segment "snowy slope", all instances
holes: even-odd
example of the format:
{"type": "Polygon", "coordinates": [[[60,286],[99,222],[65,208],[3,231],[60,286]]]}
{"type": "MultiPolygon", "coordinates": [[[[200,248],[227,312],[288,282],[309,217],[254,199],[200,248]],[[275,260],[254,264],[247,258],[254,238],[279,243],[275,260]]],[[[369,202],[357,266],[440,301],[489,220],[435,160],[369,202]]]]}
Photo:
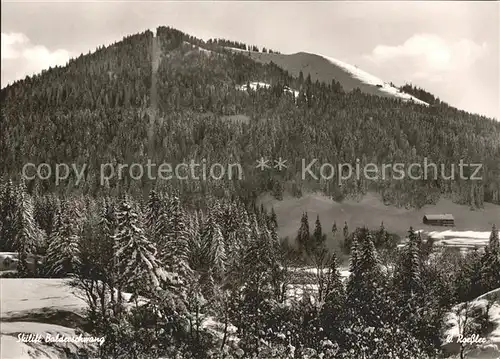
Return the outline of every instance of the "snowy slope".
{"type": "MultiPolygon", "coordinates": [[[[54,336],[58,334],[67,337],[74,337],[80,334],[85,335],[77,329],[81,323],[86,304],[81,295],[75,292],[68,284],[69,279],[16,278],[0,279],[0,348],[0,359],[26,359],[67,358],[66,351],[73,354],[83,350],[93,352],[99,343],[66,343],[62,342],[54,343],[47,343],[43,341],[36,343],[23,343],[17,340],[19,333],[38,334],[45,338],[47,334],[54,336]]],[[[124,293],[124,300],[130,299],[130,293],[124,293]]]]}
{"type": "Polygon", "coordinates": [[[259,62],[266,63],[272,62],[287,71],[296,78],[302,70],[304,76],[310,75],[313,81],[319,80],[323,82],[330,83],[333,78],[340,83],[346,92],[358,88],[364,93],[386,97],[397,98],[406,101],[410,101],[424,106],[428,106],[427,102],[422,101],[411,95],[400,91],[400,90],[379,78],[350,64],[334,58],[322,55],[301,52],[292,54],[282,54],[257,52],[226,47],[227,50],[244,54],[259,62]]]}
{"type": "Polygon", "coordinates": [[[60,322],[62,317],[71,318],[77,318],[82,314],[86,303],[81,299],[75,296],[67,285],[67,280],[59,279],[1,279],[0,284],[1,299],[0,312],[0,319],[2,323],[0,330],[0,338],[1,346],[0,359],[25,359],[66,358],[65,350],[68,350],[73,353],[86,348],[92,351],[95,347],[87,343],[25,343],[19,342],[17,337],[19,333],[38,334],[45,338],[46,334],[72,336],[77,335],[75,329],[54,323],[57,317],[60,322]]]}
{"type": "MultiPolygon", "coordinates": [[[[57,359],[74,358],[78,352],[86,351],[93,353],[101,343],[65,342],[47,343],[43,340],[37,343],[17,341],[20,333],[39,335],[44,339],[48,335],[54,336],[58,335],[67,337],[89,336],[78,329],[83,321],[82,317],[86,308],[86,304],[82,297],[82,293],[77,293],[68,284],[70,279],[11,278],[0,280],[0,359],[57,359]]],[[[210,316],[205,316],[200,326],[221,341],[225,326],[210,316]]],[[[229,324],[226,342],[230,344],[238,341],[234,334],[237,328],[229,324]]],[[[124,300],[129,301],[130,293],[123,293],[124,300]]],[[[140,298],[139,304],[144,303],[148,299],[140,298]]],[[[166,275],[158,273],[162,277],[166,275]]]]}
{"type": "Polygon", "coordinates": [[[420,100],[413,96],[400,91],[399,89],[385,82],[379,78],[362,70],[357,67],[339,60],[329,57],[323,55],[319,55],[339,67],[350,73],[352,76],[369,85],[378,86],[381,91],[385,92],[401,99],[414,101],[416,103],[426,106],[429,104],[420,100]]]}

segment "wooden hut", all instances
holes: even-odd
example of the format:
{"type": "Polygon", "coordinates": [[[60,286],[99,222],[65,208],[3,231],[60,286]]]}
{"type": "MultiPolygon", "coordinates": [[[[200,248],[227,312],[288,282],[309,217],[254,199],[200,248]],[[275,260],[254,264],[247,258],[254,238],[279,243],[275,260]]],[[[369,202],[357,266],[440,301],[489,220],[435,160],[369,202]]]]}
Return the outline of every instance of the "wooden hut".
{"type": "Polygon", "coordinates": [[[423,218],[423,223],[427,225],[440,226],[445,226],[454,227],[455,225],[454,219],[453,215],[449,214],[426,214],[423,218]]]}

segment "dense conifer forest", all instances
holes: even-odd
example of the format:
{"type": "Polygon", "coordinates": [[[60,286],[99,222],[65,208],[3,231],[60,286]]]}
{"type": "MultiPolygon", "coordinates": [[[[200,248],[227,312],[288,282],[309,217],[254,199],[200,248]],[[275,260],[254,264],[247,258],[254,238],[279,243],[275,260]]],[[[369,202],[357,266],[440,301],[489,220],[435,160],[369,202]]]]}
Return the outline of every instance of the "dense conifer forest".
{"type": "MultiPolygon", "coordinates": [[[[273,64],[260,64],[223,46],[249,49],[245,44],[220,39],[206,42],[168,27],[159,27],[155,38],[151,31],[130,36],[117,43],[71,60],[67,66],[53,68],[1,90],[0,151],[0,252],[18,252],[17,271],[10,276],[22,278],[71,278],[71,286],[85,294],[88,307],[81,330],[106,339],[96,356],[100,358],[257,358],[422,359],[443,357],[442,342],[447,313],[500,286],[500,246],[497,228],[493,226],[487,247],[464,254],[459,251],[434,249],[428,239],[409,227],[407,241],[401,246],[383,225],[376,231],[317,220],[311,229],[305,212],[292,246],[278,237],[276,212],[257,205],[256,197],[269,191],[279,200],[285,192],[299,197],[307,191],[318,191],[337,201],[376,190],[390,206],[420,207],[446,197],[473,208],[480,208],[487,202],[500,204],[500,123],[444,104],[425,91],[411,86],[402,89],[433,103],[428,107],[395,99],[366,95],[360,91],[344,92],[338,82],[315,83],[308,77],[294,78],[273,64]],[[301,158],[316,158],[333,163],[419,163],[426,157],[437,163],[483,163],[483,181],[430,179],[421,181],[349,179],[338,185],[337,179],[319,181],[300,178],[301,158]],[[132,178],[129,173],[101,185],[100,168],[106,163],[178,163],[188,160],[242,164],[244,179],[173,179],[166,181],[132,178]],[[87,165],[82,183],[73,173],[64,181],[20,178],[24,164],[34,163],[87,165]],[[289,159],[288,171],[261,172],[254,161],[261,157],[289,159]],[[314,285],[315,293],[291,294],[290,287],[301,286],[296,269],[305,266],[315,268],[307,283],[314,285]],[[327,250],[325,243],[327,234],[339,239],[350,256],[347,279],[341,276],[344,254],[327,250]],[[270,85],[242,91],[240,85],[261,81],[270,85]]],[[[487,313],[465,310],[472,320],[460,334],[484,334],[492,329],[487,313]]],[[[460,356],[474,349],[473,345],[460,347],[460,356]]]]}
{"type": "MultiPolygon", "coordinates": [[[[440,103],[427,107],[399,100],[366,95],[357,91],[344,93],[338,83],[312,83],[309,78],[293,78],[276,66],[258,64],[242,54],[230,52],[213,42],[206,43],[176,30],[164,27],[157,30],[160,60],[155,75],[155,100],[151,101],[153,33],[149,31],[128,37],[117,43],[71,60],[67,67],[55,68],[2,89],[2,132],[0,170],[9,177],[18,176],[25,163],[47,163],[54,167],[57,163],[86,164],[85,181],[75,188],[72,177],[56,187],[53,180],[33,181],[27,184],[30,189],[36,185],[41,192],[75,192],[92,194],[130,192],[145,196],[151,188],[167,185],[181,189],[182,196],[204,192],[217,192],[223,189],[251,201],[259,192],[272,191],[279,197],[285,190],[300,195],[303,191],[318,190],[337,200],[372,190],[380,192],[387,203],[415,207],[434,202],[441,196],[450,196],[457,202],[481,209],[484,201],[500,204],[500,124],[494,120],[471,114],[440,103]],[[451,164],[478,163],[483,165],[481,182],[464,179],[445,180],[441,177],[418,180],[373,180],[352,178],[338,185],[338,172],[332,180],[301,179],[301,159],[317,159],[331,163],[389,163],[423,163],[424,156],[437,165],[444,164],[448,176],[451,164]],[[115,178],[105,190],[98,182],[100,165],[106,163],[161,163],[165,161],[176,164],[186,159],[200,161],[204,158],[224,164],[239,162],[244,168],[244,179],[221,184],[189,179],[182,182],[136,181],[125,175],[120,182],[115,178]],[[255,160],[262,156],[287,158],[290,164],[286,172],[261,175],[255,168],[255,160]],[[238,87],[251,81],[262,81],[272,86],[242,92],[238,87]],[[299,90],[297,98],[284,87],[299,90]],[[234,121],[235,116],[243,116],[249,121],[234,121]],[[191,44],[210,51],[196,50],[191,44]]],[[[473,174],[466,167],[465,178],[473,174]]]]}
{"type": "MultiPolygon", "coordinates": [[[[351,233],[346,224],[342,231],[334,224],[331,230],[350,246],[349,278],[345,279],[340,274],[340,253],[329,252],[324,245],[328,228],[317,219],[314,229],[309,228],[306,213],[297,231],[296,246],[290,247],[278,239],[276,214],[254,206],[248,207],[238,200],[207,198],[202,210],[181,202],[177,193],[151,192],[145,201],[134,200],[130,196],[93,198],[87,195],[65,197],[29,195],[23,181],[17,185],[9,181],[0,189],[0,251],[19,252],[16,277],[71,278],[71,285],[84,294],[88,308],[82,330],[106,340],[97,356],[101,358],[351,358],[440,358],[443,331],[448,327],[444,315],[461,303],[468,303],[479,295],[498,288],[500,281],[500,246],[497,229],[493,227],[489,243],[483,251],[474,250],[465,255],[453,250],[434,250],[431,245],[410,227],[407,244],[400,248],[390,245],[390,235],[383,226],[376,232],[359,227],[351,233]],[[295,269],[306,264],[315,268],[314,275],[301,285],[295,269]],[[307,287],[304,283],[316,285],[316,291],[296,296],[289,289],[307,287]]],[[[462,335],[484,335],[493,325],[486,312],[466,309],[470,323],[462,328],[462,335]]],[[[464,354],[476,347],[472,345],[463,347],[464,354]]]]}

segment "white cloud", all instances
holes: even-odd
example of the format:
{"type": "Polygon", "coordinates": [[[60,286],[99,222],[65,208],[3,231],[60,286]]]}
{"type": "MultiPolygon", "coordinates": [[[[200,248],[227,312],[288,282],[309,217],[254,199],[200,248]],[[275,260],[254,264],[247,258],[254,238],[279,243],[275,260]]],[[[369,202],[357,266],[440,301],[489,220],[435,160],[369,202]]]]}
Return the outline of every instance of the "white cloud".
{"type": "Polygon", "coordinates": [[[22,79],[26,76],[35,74],[52,66],[65,65],[71,57],[71,53],[63,49],[59,49],[52,51],[44,46],[33,44],[27,36],[21,33],[5,33],[1,32],[1,63],[2,87],[16,80],[22,79]]]}
{"type": "Polygon", "coordinates": [[[378,65],[404,64],[407,69],[412,71],[415,78],[428,78],[438,82],[444,72],[450,73],[465,70],[470,67],[487,52],[488,48],[486,43],[478,44],[468,39],[463,39],[453,42],[447,41],[441,37],[433,34],[416,34],[406,40],[403,44],[395,46],[381,45],[376,46],[367,58],[378,65]]]}

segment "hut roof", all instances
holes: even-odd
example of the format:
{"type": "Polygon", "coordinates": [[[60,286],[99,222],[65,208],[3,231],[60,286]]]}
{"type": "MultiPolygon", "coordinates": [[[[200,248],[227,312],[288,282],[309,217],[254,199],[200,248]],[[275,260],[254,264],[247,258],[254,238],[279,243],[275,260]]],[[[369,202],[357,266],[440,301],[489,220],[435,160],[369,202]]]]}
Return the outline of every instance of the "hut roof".
{"type": "Polygon", "coordinates": [[[426,214],[424,217],[424,219],[431,220],[453,220],[454,222],[454,218],[452,214],[426,214]]]}

